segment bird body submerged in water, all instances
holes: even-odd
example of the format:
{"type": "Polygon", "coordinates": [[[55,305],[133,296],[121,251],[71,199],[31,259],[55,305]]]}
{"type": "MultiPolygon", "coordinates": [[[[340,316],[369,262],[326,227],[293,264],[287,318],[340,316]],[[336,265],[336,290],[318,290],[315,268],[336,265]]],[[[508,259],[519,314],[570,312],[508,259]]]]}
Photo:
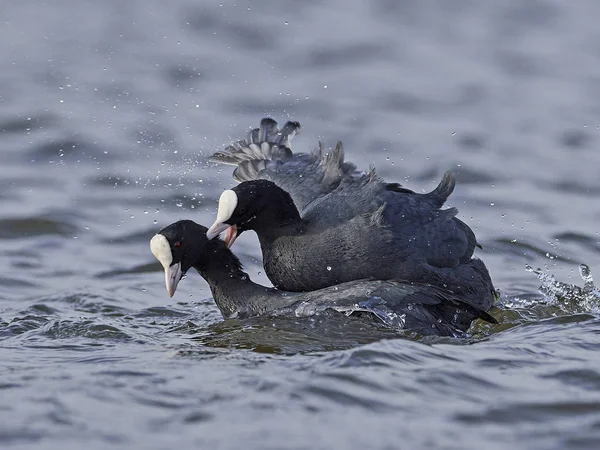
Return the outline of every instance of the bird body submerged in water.
{"type": "Polygon", "coordinates": [[[167,289],[172,297],[180,280],[190,268],[194,267],[208,283],[216,303],[225,318],[242,318],[260,316],[281,316],[306,317],[328,310],[334,310],[349,315],[364,315],[372,317],[393,328],[407,330],[428,335],[455,336],[468,329],[472,320],[479,318],[495,323],[494,319],[482,310],[463,301],[460,297],[442,289],[428,285],[385,280],[358,280],[307,292],[288,292],[262,286],[251,281],[239,261],[220,238],[208,239],[206,235],[207,228],[186,219],[167,226],[152,238],[150,245],[151,251],[164,267],[167,289]]]}
{"type": "Polygon", "coordinates": [[[259,237],[266,274],[276,287],[290,291],[310,291],[357,279],[392,280],[435,285],[458,296],[479,309],[488,310],[494,302],[494,287],[484,262],[472,256],[477,243],[473,231],[456,216],[457,208],[441,209],[456,185],[452,173],[446,173],[437,188],[426,194],[415,193],[395,183],[386,183],[372,172],[359,175],[354,165],[345,161],[341,143],[327,155],[321,149],[310,154],[294,154],[290,148],[290,140],[299,128],[298,122],[288,122],[280,132],[276,122],[268,118],[262,120],[260,128],[251,131],[246,141],[241,141],[214,155],[213,159],[223,163],[237,165],[233,176],[240,184],[222,194],[215,223],[209,229],[208,236],[213,237],[228,228],[227,242],[230,246],[238,233],[253,229],[259,237]]]}

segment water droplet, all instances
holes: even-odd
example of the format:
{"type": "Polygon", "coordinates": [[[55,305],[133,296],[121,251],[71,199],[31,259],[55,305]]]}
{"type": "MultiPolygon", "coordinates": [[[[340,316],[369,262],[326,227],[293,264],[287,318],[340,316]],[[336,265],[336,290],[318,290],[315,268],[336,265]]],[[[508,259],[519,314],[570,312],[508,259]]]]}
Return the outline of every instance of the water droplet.
{"type": "Polygon", "coordinates": [[[329,272],[330,270],[331,272],[332,268],[331,266],[327,266],[326,268],[329,272]]]}
{"type": "Polygon", "coordinates": [[[579,270],[581,278],[583,279],[586,284],[589,283],[593,283],[593,279],[590,268],[586,264],[582,264],[579,266],[579,270]]]}

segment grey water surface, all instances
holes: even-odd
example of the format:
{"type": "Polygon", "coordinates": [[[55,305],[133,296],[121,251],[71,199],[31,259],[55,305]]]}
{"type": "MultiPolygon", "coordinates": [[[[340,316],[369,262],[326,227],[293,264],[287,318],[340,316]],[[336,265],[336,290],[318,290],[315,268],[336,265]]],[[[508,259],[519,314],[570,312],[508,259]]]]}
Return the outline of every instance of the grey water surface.
{"type": "MultiPolygon", "coordinates": [[[[600,273],[600,3],[595,1],[523,0],[340,0],[207,2],[186,0],[79,0],[33,1],[2,0],[0,12],[0,449],[196,449],[594,449],[600,443],[600,321],[593,301],[566,310],[538,292],[541,281],[524,267],[530,263],[566,283],[583,285],[577,271],[581,262],[600,273]],[[327,314],[310,319],[267,319],[223,322],[204,280],[190,272],[172,300],[167,297],[161,268],[149,252],[148,241],[159,228],[184,217],[210,226],[221,190],[232,187],[231,170],[207,162],[206,156],[243,136],[267,114],[281,122],[294,118],[304,126],[293,147],[305,151],[343,139],[348,158],[366,170],[373,163],[383,177],[419,191],[432,190],[446,169],[455,170],[459,183],[449,203],[475,231],[483,248],[476,253],[486,262],[502,298],[494,314],[500,325],[475,324],[468,339],[436,339],[408,336],[356,319],[327,314]]],[[[265,284],[256,237],[248,232],[233,247],[253,279],[265,284]]]]}

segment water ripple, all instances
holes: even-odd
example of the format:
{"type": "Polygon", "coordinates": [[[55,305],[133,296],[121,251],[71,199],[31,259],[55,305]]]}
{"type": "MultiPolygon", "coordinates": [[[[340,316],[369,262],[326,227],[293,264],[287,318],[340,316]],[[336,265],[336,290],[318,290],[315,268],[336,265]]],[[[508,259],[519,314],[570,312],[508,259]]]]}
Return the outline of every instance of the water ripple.
{"type": "Polygon", "coordinates": [[[39,216],[35,217],[27,217],[7,219],[0,219],[0,239],[18,239],[37,236],[51,235],[66,236],[72,236],[77,232],[77,227],[72,223],[63,219],[58,219],[50,217],[39,216]]]}
{"type": "Polygon", "coordinates": [[[61,320],[53,321],[43,326],[42,330],[42,334],[49,339],[66,339],[82,337],[93,339],[101,339],[121,341],[132,338],[129,334],[120,329],[115,326],[103,323],[93,320],[82,320],[78,321],[61,320]]]}
{"type": "Polygon", "coordinates": [[[0,122],[0,133],[4,134],[9,133],[20,134],[25,133],[29,133],[33,131],[54,126],[57,123],[58,119],[55,115],[49,114],[32,114],[28,116],[14,117],[14,116],[1,119],[0,122]]]}
{"type": "Polygon", "coordinates": [[[35,315],[26,315],[26,316],[14,318],[10,323],[0,324],[0,337],[6,338],[19,335],[39,328],[47,324],[50,319],[35,315]]]}
{"type": "MultiPolygon", "coordinates": [[[[545,266],[557,277],[570,274],[580,262],[598,266],[598,131],[593,120],[599,116],[598,2],[403,1],[343,2],[337,0],[221,3],[89,1],[76,2],[14,2],[2,9],[0,95],[0,202],[0,269],[0,447],[26,448],[351,448],[546,449],[597,448],[600,437],[600,313],[594,291],[563,282],[562,289],[537,292],[541,280],[522,269],[526,263],[545,266]],[[459,183],[450,201],[485,246],[480,252],[502,296],[492,313],[500,324],[475,323],[463,339],[424,338],[385,329],[367,321],[330,314],[302,320],[288,318],[223,321],[202,279],[187,280],[173,301],[166,297],[161,269],[148,252],[148,241],[158,228],[180,218],[213,219],[219,194],[234,184],[230,170],[207,163],[205,156],[237,139],[264,115],[301,121],[303,129],[294,142],[295,150],[312,150],[318,141],[345,141],[348,159],[364,170],[373,162],[381,175],[419,191],[432,187],[446,169],[455,170],[459,183]]],[[[237,253],[254,274],[260,270],[260,247],[253,235],[242,236],[237,253]]]]}
{"type": "Polygon", "coordinates": [[[541,377],[560,381],[562,383],[567,387],[572,386],[577,386],[590,391],[600,391],[600,374],[597,370],[581,368],[576,370],[574,369],[560,370],[550,373],[541,375],[541,377]]]}
{"type": "Polygon", "coordinates": [[[589,400],[587,401],[568,401],[538,402],[534,403],[524,402],[512,403],[502,407],[494,407],[490,408],[481,414],[461,414],[457,415],[457,419],[472,423],[481,423],[488,422],[492,423],[509,424],[516,423],[523,424],[528,422],[541,423],[559,420],[560,416],[569,417],[576,415],[584,420],[587,415],[597,416],[598,411],[600,407],[600,401],[589,400]]]}

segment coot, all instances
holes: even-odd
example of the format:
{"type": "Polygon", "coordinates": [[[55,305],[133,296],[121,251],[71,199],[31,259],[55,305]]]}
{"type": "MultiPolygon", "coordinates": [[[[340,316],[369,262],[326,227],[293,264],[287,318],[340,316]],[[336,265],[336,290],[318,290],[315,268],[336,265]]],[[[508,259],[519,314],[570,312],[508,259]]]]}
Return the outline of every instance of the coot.
{"type": "Polygon", "coordinates": [[[189,220],[182,220],[165,227],[151,239],[150,250],[164,267],[168,294],[173,295],[181,278],[190,268],[194,267],[208,283],[216,303],[225,318],[242,318],[267,315],[276,316],[307,317],[329,309],[349,315],[361,315],[378,320],[391,327],[431,335],[455,336],[468,329],[472,320],[479,318],[495,323],[495,319],[485,312],[467,303],[452,293],[431,285],[380,280],[358,280],[308,292],[288,292],[262,286],[252,282],[243,270],[239,260],[219,238],[210,239],[206,237],[207,228],[189,220]]]}
{"type": "Polygon", "coordinates": [[[471,228],[456,217],[457,208],[441,209],[456,185],[454,176],[448,171],[434,190],[424,194],[414,192],[396,183],[387,183],[377,176],[374,170],[360,175],[353,164],[345,162],[342,144],[327,155],[320,149],[310,154],[294,154],[289,147],[289,141],[300,125],[294,122],[287,123],[280,133],[273,119],[263,119],[260,128],[251,131],[246,141],[241,141],[214,155],[217,161],[237,165],[233,176],[242,183],[221,195],[216,221],[207,232],[210,239],[228,228],[227,242],[230,246],[238,235],[245,230],[254,230],[259,237],[266,274],[276,287],[288,291],[310,291],[357,279],[395,280],[434,285],[454,293],[480,309],[488,310],[494,302],[494,287],[484,262],[472,256],[477,243],[471,228]]]}

